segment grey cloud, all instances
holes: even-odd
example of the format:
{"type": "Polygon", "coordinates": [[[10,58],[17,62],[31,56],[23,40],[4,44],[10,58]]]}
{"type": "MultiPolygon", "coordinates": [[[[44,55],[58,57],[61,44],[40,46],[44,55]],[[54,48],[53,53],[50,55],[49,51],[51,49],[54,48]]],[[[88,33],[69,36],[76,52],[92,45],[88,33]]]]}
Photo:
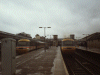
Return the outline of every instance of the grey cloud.
{"type": "Polygon", "coordinates": [[[11,31],[15,33],[21,32],[25,32],[31,34],[33,38],[35,35],[36,34],[40,34],[42,37],[44,34],[44,29],[39,29],[39,27],[46,27],[50,26],[51,27],[50,29],[46,29],[46,34],[47,34],[51,35],[56,34],[60,36],[58,37],[69,36],[69,34],[76,34],[77,38],[79,36],[83,37],[82,34],[85,33],[92,33],[96,32],[100,30],[100,7],[100,1],[98,0],[92,0],[94,1],[88,0],[84,1],[80,0],[16,0],[18,1],[12,0],[5,0],[0,3],[0,6],[2,6],[2,8],[0,12],[0,24],[1,24],[3,29],[0,28],[0,30],[5,30],[3,31],[11,32],[11,31]],[[4,28],[5,25],[8,29],[6,31],[4,28]]]}

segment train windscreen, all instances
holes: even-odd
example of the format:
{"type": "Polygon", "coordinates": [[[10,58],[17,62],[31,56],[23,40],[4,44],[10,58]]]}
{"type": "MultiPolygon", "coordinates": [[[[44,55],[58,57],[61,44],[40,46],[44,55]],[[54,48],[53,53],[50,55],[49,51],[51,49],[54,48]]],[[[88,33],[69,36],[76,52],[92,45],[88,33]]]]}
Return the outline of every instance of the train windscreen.
{"type": "Polygon", "coordinates": [[[63,41],[62,46],[75,46],[75,45],[74,41],[63,41]]]}
{"type": "Polygon", "coordinates": [[[18,42],[17,46],[30,46],[30,42],[18,42]]]}

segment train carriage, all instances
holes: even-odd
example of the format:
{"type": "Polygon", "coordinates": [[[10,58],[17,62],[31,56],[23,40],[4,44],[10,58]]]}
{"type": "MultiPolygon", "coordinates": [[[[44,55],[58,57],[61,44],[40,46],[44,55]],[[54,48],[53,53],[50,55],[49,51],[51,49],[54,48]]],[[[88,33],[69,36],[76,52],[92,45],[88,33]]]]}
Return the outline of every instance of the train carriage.
{"type": "Polygon", "coordinates": [[[21,54],[29,52],[29,51],[37,49],[42,48],[44,47],[44,43],[46,43],[35,39],[29,39],[31,40],[27,39],[21,39],[19,40],[18,41],[16,49],[16,53],[19,54],[21,54]]]}
{"type": "Polygon", "coordinates": [[[63,39],[61,43],[61,50],[63,54],[74,54],[74,53],[76,49],[75,43],[73,39],[63,39]]]}
{"type": "Polygon", "coordinates": [[[16,52],[19,54],[26,53],[32,50],[36,49],[35,43],[36,42],[28,39],[21,39],[19,40],[18,41],[16,49],[16,52]]]}

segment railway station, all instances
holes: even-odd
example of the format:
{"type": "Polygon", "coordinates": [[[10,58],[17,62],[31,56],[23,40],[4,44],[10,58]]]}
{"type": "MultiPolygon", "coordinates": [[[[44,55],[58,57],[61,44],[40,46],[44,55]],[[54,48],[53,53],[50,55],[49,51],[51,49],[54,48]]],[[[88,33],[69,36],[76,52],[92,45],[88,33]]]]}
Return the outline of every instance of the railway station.
{"type": "Polygon", "coordinates": [[[100,0],[85,0],[87,1],[81,0],[31,0],[2,0],[0,3],[0,8],[1,6],[0,13],[0,75],[100,75],[100,7],[100,0]]]}
{"type": "MultiPolygon", "coordinates": [[[[91,41],[99,40],[99,34],[100,33],[95,33],[90,35],[84,38],[87,38],[86,40],[83,38],[78,40],[74,39],[74,34],[72,34],[71,33],[70,38],[58,38],[58,35],[53,35],[53,39],[45,39],[45,41],[44,42],[44,37],[40,37],[37,33],[33,40],[31,40],[31,37],[26,37],[24,32],[24,36],[21,36],[23,33],[20,35],[17,34],[17,35],[5,32],[0,32],[1,46],[0,69],[0,74],[3,75],[99,75],[100,73],[100,51],[99,46],[95,46],[90,43],[91,41]],[[33,45],[35,47],[28,47],[29,43],[32,43],[29,45],[33,45]],[[25,46],[24,42],[26,42],[27,48],[25,46]],[[20,47],[19,45],[23,46],[22,45],[23,43],[24,47],[20,47]],[[95,38],[94,36],[98,36],[98,37],[95,38]],[[25,39],[29,39],[30,40],[25,40],[25,39]],[[74,44],[76,44],[75,46],[74,48],[74,44]],[[74,40],[69,40],[72,39],[74,40]],[[17,43],[15,42],[18,41],[17,43]],[[71,46],[72,43],[72,48],[71,46]],[[20,51],[15,51],[18,50],[20,51]],[[36,44],[36,48],[35,46],[36,44]],[[20,40],[21,39],[23,40],[20,40]],[[67,45],[69,46],[66,46],[67,45]],[[22,50],[24,51],[21,51],[22,50]],[[65,52],[66,51],[68,52],[65,52]],[[18,53],[20,54],[17,54],[18,53]]],[[[99,41],[95,41],[97,42],[99,41]]]]}

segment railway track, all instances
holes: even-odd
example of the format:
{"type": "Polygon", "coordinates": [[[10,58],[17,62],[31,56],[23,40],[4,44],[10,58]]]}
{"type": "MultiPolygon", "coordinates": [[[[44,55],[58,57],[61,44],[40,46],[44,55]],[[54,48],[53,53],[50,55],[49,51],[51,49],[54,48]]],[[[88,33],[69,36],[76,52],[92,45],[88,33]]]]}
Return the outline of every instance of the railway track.
{"type": "Polygon", "coordinates": [[[75,55],[63,55],[64,60],[69,73],[69,75],[100,75],[100,67],[94,60],[90,61],[89,59],[77,53],[73,54],[75,55]]]}

